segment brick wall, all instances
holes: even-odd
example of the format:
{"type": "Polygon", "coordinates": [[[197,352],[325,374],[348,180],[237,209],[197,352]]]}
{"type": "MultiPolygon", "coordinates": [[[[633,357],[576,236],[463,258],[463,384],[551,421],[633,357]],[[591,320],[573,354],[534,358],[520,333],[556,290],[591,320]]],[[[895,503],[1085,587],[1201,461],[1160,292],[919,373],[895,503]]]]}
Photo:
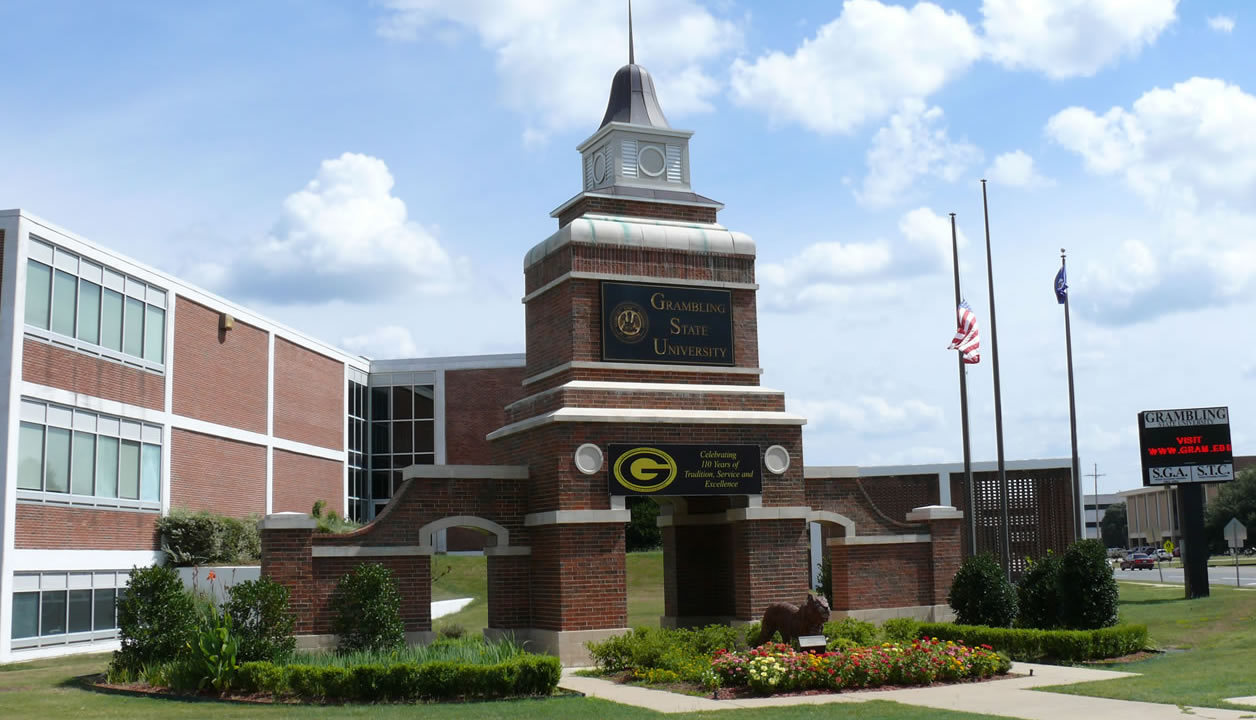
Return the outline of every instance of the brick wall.
{"type": "Polygon", "coordinates": [[[889,544],[833,545],[828,548],[832,563],[833,611],[925,606],[935,604],[931,548],[931,542],[912,542],[889,544]]]}
{"type": "Polygon", "coordinates": [[[530,626],[532,616],[530,584],[531,574],[530,566],[531,558],[525,555],[513,556],[491,556],[487,558],[487,580],[488,623],[491,628],[524,628],[530,626]]]}
{"type": "Polygon", "coordinates": [[[523,396],[523,366],[472,370],[450,370],[445,372],[445,395],[447,399],[445,414],[445,447],[447,464],[487,464],[491,455],[491,448],[485,436],[505,424],[506,418],[504,407],[523,396]]]}
{"type": "Polygon", "coordinates": [[[237,320],[232,331],[219,331],[219,312],[178,296],[174,327],[173,410],[176,414],[260,433],[266,433],[268,354],[267,333],[237,320]]]}
{"type": "Polygon", "coordinates": [[[927,531],[921,523],[910,523],[905,520],[907,512],[914,508],[938,503],[937,476],[924,476],[861,478],[813,478],[806,481],[806,504],[814,509],[838,513],[854,521],[857,535],[891,535],[927,531]]]}
{"type": "Polygon", "coordinates": [[[309,512],[316,500],[325,500],[327,509],[334,509],[337,513],[344,514],[344,489],[343,466],[341,462],[275,449],[273,459],[273,479],[272,512],[309,512]]]}
{"type": "Polygon", "coordinates": [[[157,550],[159,546],[156,529],[157,512],[117,511],[53,506],[19,502],[16,508],[16,548],[46,549],[157,550]]]}
{"type": "Polygon", "coordinates": [[[157,410],[164,410],[164,395],[165,377],[161,374],[126,366],[118,362],[103,359],[25,337],[23,345],[22,374],[23,380],[69,391],[157,410]]]}
{"type": "Polygon", "coordinates": [[[174,428],[172,432],[170,498],[172,507],[210,511],[240,517],[254,513],[263,514],[266,508],[266,452],[264,447],[174,428]]]}
{"type": "Polygon", "coordinates": [[[573,220],[588,213],[707,223],[716,223],[717,208],[590,196],[585,195],[560,215],[558,219],[560,228],[568,224],[573,220]]]}
{"type": "Polygon", "coordinates": [[[807,524],[801,520],[753,520],[734,523],[732,529],[733,580],[735,616],[743,620],[759,620],[769,605],[780,603],[798,604],[805,599],[810,583],[807,524]]]}
{"type": "Polygon", "coordinates": [[[624,389],[597,390],[584,388],[556,387],[547,392],[538,393],[512,405],[507,412],[506,422],[513,422],[555,410],[562,407],[610,408],[697,409],[735,411],[785,411],[784,393],[705,393],[624,389]]]}
{"type": "MultiPolygon", "coordinates": [[[[331,606],[332,596],[339,579],[362,563],[381,564],[393,571],[401,599],[400,613],[406,632],[431,631],[431,577],[430,573],[431,559],[426,556],[386,556],[363,558],[312,558],[311,583],[307,589],[311,618],[311,631],[315,634],[333,633],[334,610],[331,606]]],[[[313,544],[319,545],[317,535],[313,544]]]]}
{"type": "Polygon", "coordinates": [[[344,397],[346,386],[343,363],[331,359],[301,347],[281,338],[275,338],[274,434],[278,437],[331,449],[343,449],[345,420],[344,397]]]}
{"type": "Polygon", "coordinates": [[[625,540],[623,523],[603,524],[552,525],[531,528],[532,543],[531,588],[532,627],[562,631],[625,627],[627,622],[624,547],[625,540]]]}

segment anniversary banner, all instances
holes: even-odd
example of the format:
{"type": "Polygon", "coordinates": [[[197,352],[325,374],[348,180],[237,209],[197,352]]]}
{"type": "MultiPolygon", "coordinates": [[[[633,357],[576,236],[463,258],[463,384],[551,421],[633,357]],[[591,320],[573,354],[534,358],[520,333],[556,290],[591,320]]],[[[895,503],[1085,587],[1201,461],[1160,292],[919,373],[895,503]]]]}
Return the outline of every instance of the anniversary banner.
{"type": "Polygon", "coordinates": [[[723,495],[762,494],[762,477],[759,447],[755,445],[624,444],[623,444],[609,444],[609,487],[611,495],[723,495]]]}
{"type": "Polygon", "coordinates": [[[733,366],[734,362],[732,297],[731,290],[603,281],[601,285],[602,299],[602,358],[607,361],[733,366]]]}

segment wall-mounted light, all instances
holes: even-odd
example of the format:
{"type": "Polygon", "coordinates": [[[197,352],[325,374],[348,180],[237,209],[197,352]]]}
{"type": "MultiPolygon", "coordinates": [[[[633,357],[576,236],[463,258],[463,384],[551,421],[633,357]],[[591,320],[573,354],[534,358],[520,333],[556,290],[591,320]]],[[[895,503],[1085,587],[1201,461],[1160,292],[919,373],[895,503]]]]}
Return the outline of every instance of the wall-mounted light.
{"type": "Polygon", "coordinates": [[[234,326],[234,319],[232,315],[225,313],[220,313],[219,322],[219,329],[223,331],[231,330],[234,326]]]}

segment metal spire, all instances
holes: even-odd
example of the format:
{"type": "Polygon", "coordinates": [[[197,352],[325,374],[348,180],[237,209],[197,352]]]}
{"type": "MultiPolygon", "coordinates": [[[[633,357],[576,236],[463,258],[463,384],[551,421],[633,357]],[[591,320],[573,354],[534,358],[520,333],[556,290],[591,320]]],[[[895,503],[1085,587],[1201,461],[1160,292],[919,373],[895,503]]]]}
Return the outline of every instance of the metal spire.
{"type": "Polygon", "coordinates": [[[635,64],[635,60],[633,38],[631,0],[628,0],[628,16],[629,48],[629,65],[635,64]]]}

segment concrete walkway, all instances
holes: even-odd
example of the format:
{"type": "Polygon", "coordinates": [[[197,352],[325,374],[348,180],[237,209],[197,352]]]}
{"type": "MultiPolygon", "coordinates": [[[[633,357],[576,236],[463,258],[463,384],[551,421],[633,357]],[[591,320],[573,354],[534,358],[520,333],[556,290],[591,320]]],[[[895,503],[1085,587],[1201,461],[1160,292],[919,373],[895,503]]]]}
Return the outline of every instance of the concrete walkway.
{"type": "Polygon", "coordinates": [[[1038,687],[1130,677],[1131,673],[1023,663],[1013,663],[1012,672],[1022,676],[994,681],[881,691],[861,691],[835,694],[726,700],[716,700],[618,684],[604,680],[577,676],[572,669],[565,670],[558,687],[591,696],[665,713],[675,713],[813,704],[850,703],[884,700],[925,707],[1037,720],[1057,720],[1061,718],[1100,718],[1104,720],[1181,720],[1187,716],[1212,720],[1236,720],[1254,717],[1252,712],[1168,705],[1033,691],[1038,687]]]}

